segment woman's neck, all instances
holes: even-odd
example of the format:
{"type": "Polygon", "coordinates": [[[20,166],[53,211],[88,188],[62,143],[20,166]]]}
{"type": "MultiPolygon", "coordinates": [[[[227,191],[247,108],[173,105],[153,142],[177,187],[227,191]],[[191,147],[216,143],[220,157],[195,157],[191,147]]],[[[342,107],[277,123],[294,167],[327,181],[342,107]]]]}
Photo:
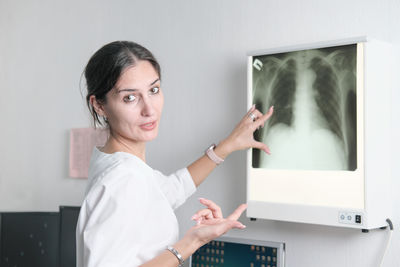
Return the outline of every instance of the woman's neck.
{"type": "Polygon", "coordinates": [[[115,135],[111,133],[106,143],[100,150],[101,151],[105,153],[111,154],[117,152],[124,152],[132,154],[138,157],[144,161],[145,163],[145,142],[138,142],[126,139],[119,136],[115,136],[115,135]]]}

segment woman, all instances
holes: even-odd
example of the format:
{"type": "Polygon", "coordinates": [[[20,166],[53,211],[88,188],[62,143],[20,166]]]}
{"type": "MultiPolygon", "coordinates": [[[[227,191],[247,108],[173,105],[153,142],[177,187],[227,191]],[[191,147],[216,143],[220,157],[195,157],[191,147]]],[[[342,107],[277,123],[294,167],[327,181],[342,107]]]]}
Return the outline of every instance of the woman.
{"type": "Polygon", "coordinates": [[[87,86],[87,103],[95,124],[106,125],[111,133],[103,148],[94,148],[89,168],[89,182],[85,199],[82,205],[77,227],[77,267],[126,266],[178,266],[201,246],[233,228],[244,229],[244,225],[237,221],[247,205],[240,205],[228,218],[223,218],[220,208],[210,200],[199,199],[207,207],[197,213],[191,218],[198,223],[189,230],[183,238],[178,241],[178,225],[174,210],[188,198],[216,166],[233,151],[255,147],[269,153],[267,146],[253,139],[253,132],[265,122],[273,112],[272,107],[265,116],[253,106],[229,136],[216,146],[211,146],[204,155],[189,166],[169,176],[165,176],[147,165],[145,155],[146,142],[153,140],[157,136],[164,100],[160,84],[160,67],[153,55],[145,48],[133,42],[117,41],[104,46],[93,55],[86,66],[85,75],[87,86]]]}

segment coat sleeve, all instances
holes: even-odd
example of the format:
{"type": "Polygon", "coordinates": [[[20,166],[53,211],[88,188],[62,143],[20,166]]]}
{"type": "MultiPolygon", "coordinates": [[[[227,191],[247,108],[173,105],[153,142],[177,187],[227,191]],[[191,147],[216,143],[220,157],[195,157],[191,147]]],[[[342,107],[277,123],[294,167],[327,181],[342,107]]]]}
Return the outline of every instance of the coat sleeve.
{"type": "Polygon", "coordinates": [[[190,174],[187,168],[185,168],[177,171],[171,175],[167,176],[156,170],[154,171],[154,175],[163,193],[168,200],[172,208],[175,209],[185,202],[188,197],[189,197],[196,191],[196,187],[190,174]]]}

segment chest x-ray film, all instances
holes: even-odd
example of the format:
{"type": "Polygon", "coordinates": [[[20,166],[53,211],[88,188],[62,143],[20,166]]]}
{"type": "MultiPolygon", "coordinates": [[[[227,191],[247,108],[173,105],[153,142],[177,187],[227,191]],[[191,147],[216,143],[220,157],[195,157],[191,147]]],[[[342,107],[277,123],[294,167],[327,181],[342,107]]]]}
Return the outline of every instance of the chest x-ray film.
{"type": "Polygon", "coordinates": [[[258,149],[251,149],[248,154],[247,164],[248,172],[248,200],[253,201],[322,206],[337,206],[357,208],[364,208],[363,129],[363,107],[364,47],[362,42],[354,43],[348,42],[326,46],[310,46],[306,49],[302,47],[264,51],[248,57],[248,106],[255,104],[261,112],[266,113],[270,106],[274,106],[274,112],[263,128],[256,131],[254,135],[255,139],[268,145],[271,150],[271,156],[258,149]]]}
{"type": "Polygon", "coordinates": [[[253,57],[253,102],[262,112],[266,112],[270,106],[274,105],[274,114],[267,123],[265,127],[256,132],[255,138],[269,145],[273,153],[272,157],[257,149],[253,150],[252,165],[255,168],[305,170],[347,170],[354,171],[357,167],[356,93],[356,72],[357,44],[298,51],[253,57]]]}

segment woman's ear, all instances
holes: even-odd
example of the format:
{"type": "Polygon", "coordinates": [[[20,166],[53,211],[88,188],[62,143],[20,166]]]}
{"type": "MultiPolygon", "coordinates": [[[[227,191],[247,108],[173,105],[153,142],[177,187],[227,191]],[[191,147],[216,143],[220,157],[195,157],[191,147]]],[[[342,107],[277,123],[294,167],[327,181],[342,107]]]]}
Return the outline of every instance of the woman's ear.
{"type": "Polygon", "coordinates": [[[104,108],[102,104],[98,101],[94,95],[91,95],[89,99],[90,104],[91,104],[95,111],[98,115],[99,116],[106,116],[104,108]]]}

